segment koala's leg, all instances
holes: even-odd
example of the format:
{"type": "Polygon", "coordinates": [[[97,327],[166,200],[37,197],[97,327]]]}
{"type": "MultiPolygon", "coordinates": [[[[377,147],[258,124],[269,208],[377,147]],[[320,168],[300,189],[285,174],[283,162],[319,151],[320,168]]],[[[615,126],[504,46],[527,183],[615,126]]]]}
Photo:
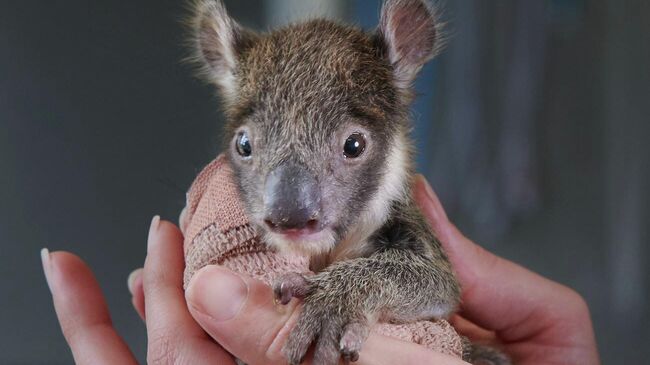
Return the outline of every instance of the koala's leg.
{"type": "Polygon", "coordinates": [[[303,299],[309,288],[309,282],[303,275],[296,273],[288,273],[280,276],[274,280],[273,287],[274,294],[276,301],[284,305],[288,304],[292,298],[296,298],[303,299]]]}
{"type": "Polygon", "coordinates": [[[458,287],[454,277],[446,268],[441,269],[433,264],[429,257],[408,250],[388,249],[374,254],[370,257],[336,263],[317,275],[304,279],[308,282],[303,309],[283,351],[291,364],[300,364],[312,343],[316,340],[314,364],[319,365],[336,364],[342,356],[348,361],[355,361],[372,325],[378,320],[396,322],[411,322],[425,319],[446,318],[455,310],[458,303],[458,287]]]}
{"type": "Polygon", "coordinates": [[[463,338],[463,360],[474,365],[512,365],[512,362],[510,358],[502,352],[495,348],[489,346],[472,343],[468,338],[463,338]]]}

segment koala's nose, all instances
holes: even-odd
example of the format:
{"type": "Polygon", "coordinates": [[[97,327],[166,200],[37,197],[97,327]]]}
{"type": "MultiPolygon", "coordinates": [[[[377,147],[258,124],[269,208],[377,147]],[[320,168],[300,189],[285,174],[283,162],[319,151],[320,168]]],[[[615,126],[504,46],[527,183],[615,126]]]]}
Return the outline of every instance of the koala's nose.
{"type": "Polygon", "coordinates": [[[307,230],[313,232],[320,230],[319,222],[321,214],[321,196],[317,181],[305,167],[295,164],[283,164],[274,169],[267,177],[265,184],[264,198],[265,210],[265,223],[272,229],[278,231],[307,230]]]}

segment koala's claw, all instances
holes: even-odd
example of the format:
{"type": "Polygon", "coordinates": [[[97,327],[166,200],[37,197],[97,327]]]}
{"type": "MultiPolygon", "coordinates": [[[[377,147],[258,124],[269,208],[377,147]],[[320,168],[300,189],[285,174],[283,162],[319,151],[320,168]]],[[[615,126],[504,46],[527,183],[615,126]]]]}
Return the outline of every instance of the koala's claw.
{"type": "Polygon", "coordinates": [[[338,310],[323,308],[320,303],[307,301],[304,306],[296,325],[292,331],[283,349],[283,353],[292,365],[301,363],[312,343],[315,343],[313,365],[329,365],[338,364],[341,357],[346,363],[355,362],[359,359],[359,353],[369,334],[369,328],[364,317],[346,311],[342,313],[338,310]]]}
{"type": "Polygon", "coordinates": [[[343,359],[349,362],[356,362],[359,358],[359,353],[369,334],[369,328],[367,324],[357,322],[351,323],[346,326],[345,331],[340,341],[340,351],[343,359]]]}
{"type": "Polygon", "coordinates": [[[343,348],[342,346],[341,351],[341,355],[345,363],[355,362],[358,361],[359,357],[359,351],[357,350],[352,350],[348,348],[343,348]]]}
{"type": "Polygon", "coordinates": [[[273,289],[275,300],[283,305],[288,304],[292,298],[304,298],[309,287],[309,281],[303,276],[296,273],[290,273],[279,276],[273,283],[273,289]]]}

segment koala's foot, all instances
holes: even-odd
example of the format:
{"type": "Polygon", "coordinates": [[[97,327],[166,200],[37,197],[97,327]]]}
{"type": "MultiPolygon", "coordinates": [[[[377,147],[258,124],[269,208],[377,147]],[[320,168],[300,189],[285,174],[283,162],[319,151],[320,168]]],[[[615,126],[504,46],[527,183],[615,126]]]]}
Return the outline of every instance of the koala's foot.
{"type": "Polygon", "coordinates": [[[312,289],[312,283],[302,275],[294,273],[282,275],[276,279],[273,285],[273,290],[276,301],[284,305],[288,304],[292,298],[309,298],[304,305],[297,322],[282,351],[290,364],[295,365],[302,363],[309,348],[316,341],[313,365],[323,365],[338,364],[341,357],[347,363],[357,361],[362,347],[369,334],[369,327],[365,320],[365,316],[351,315],[353,306],[341,305],[342,298],[335,298],[329,293],[316,289],[312,289]]]}
{"type": "MultiPolygon", "coordinates": [[[[305,302],[296,324],[291,333],[282,351],[290,365],[297,365],[302,363],[311,345],[315,343],[313,365],[333,365],[338,364],[341,358],[347,363],[357,361],[361,350],[370,332],[370,327],[363,312],[356,308],[353,303],[346,302],[345,298],[317,288],[308,288],[307,291],[298,290],[306,295],[305,302]]],[[[286,293],[296,289],[279,290],[276,296],[287,297],[286,293]]],[[[289,282],[295,283],[295,278],[289,282]]]]}
{"type": "Polygon", "coordinates": [[[463,359],[473,365],[512,365],[512,362],[509,357],[502,352],[494,348],[488,346],[472,343],[465,338],[463,346],[464,348],[463,359]]]}
{"type": "Polygon", "coordinates": [[[292,298],[304,298],[309,288],[309,281],[303,276],[296,273],[290,273],[279,276],[273,283],[273,289],[275,300],[283,305],[288,304],[292,298]]]}
{"type": "Polygon", "coordinates": [[[367,324],[361,323],[352,323],[348,324],[340,341],[340,352],[344,360],[351,362],[356,362],[359,358],[359,353],[369,334],[369,328],[367,324]]]}

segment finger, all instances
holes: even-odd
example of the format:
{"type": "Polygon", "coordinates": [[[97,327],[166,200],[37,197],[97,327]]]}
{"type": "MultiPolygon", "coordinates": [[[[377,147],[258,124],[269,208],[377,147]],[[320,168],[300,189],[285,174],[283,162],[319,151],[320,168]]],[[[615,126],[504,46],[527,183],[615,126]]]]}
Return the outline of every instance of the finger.
{"type": "Polygon", "coordinates": [[[150,229],[148,243],[148,251],[143,273],[144,305],[149,344],[148,349],[148,363],[173,363],[178,362],[198,364],[203,363],[233,363],[232,357],[210,339],[194,320],[188,310],[182,285],[183,272],[184,268],[183,239],[182,234],[176,226],[168,222],[162,222],[159,217],[154,217],[150,229]]]}
{"type": "MultiPolygon", "coordinates": [[[[235,356],[250,365],[265,364],[287,364],[281,351],[292,329],[296,323],[301,308],[297,305],[299,301],[294,300],[285,306],[275,304],[273,291],[269,286],[261,282],[216,266],[209,266],[199,271],[191,281],[186,294],[191,312],[204,329],[227,350],[235,356]]],[[[446,365],[467,364],[457,359],[436,353],[416,344],[407,343],[375,334],[371,334],[362,349],[359,360],[355,365],[410,364],[431,364],[446,365]]]]}
{"type": "Polygon", "coordinates": [[[415,343],[406,342],[383,336],[371,333],[360,354],[359,361],[354,365],[390,365],[394,364],[417,365],[468,365],[467,363],[457,358],[435,352],[415,343]]]}
{"type": "Polygon", "coordinates": [[[95,278],[88,266],[79,258],[71,254],[62,252],[50,254],[45,248],[42,252],[43,267],[52,295],[55,308],[63,334],[72,351],[76,364],[133,364],[137,363],[128,347],[113,327],[105,299],[95,278]]]}
{"type": "Polygon", "coordinates": [[[487,330],[473,323],[459,315],[455,314],[449,320],[449,321],[458,333],[468,338],[473,342],[484,344],[497,344],[498,342],[495,332],[487,330]]]}
{"type": "Polygon", "coordinates": [[[547,327],[553,316],[560,314],[564,316],[584,316],[584,301],[572,290],[538,275],[516,264],[488,252],[465,237],[448,219],[437,196],[423,177],[417,176],[414,189],[415,199],[440,240],[457,274],[463,288],[462,301],[462,315],[469,320],[486,329],[497,331],[501,339],[508,341],[515,341],[542,332],[547,327]],[[555,298],[551,302],[548,298],[555,298]]]}
{"type": "Polygon", "coordinates": [[[275,303],[273,291],[268,285],[248,277],[239,275],[217,266],[209,266],[197,272],[191,281],[186,293],[187,302],[194,317],[209,334],[231,354],[249,364],[266,364],[287,363],[280,352],[297,315],[295,299],[285,306],[275,303]]]}
{"type": "Polygon", "coordinates": [[[143,269],[137,269],[131,273],[128,278],[127,283],[128,288],[132,296],[132,303],[136,311],[140,317],[144,322],[145,318],[145,313],[144,294],[142,272],[143,274],[143,269]]]}
{"type": "Polygon", "coordinates": [[[145,300],[145,314],[149,336],[154,338],[160,333],[173,333],[182,338],[203,336],[200,327],[191,318],[185,304],[182,281],[184,266],[182,246],[183,238],[180,232],[173,224],[160,221],[160,217],[155,217],[151,224],[148,241],[148,250],[143,273],[143,285],[145,300]]]}

